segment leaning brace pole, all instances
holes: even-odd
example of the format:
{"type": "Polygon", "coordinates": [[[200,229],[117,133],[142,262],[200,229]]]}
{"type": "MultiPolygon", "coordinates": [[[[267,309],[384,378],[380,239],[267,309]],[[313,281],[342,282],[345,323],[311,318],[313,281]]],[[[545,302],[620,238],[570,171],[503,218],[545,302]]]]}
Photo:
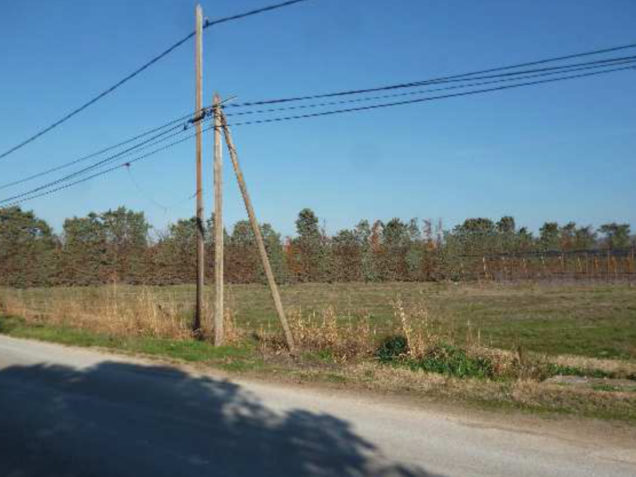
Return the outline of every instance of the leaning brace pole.
{"type": "Polygon", "coordinates": [[[201,336],[202,311],[203,299],[204,275],[204,230],[203,228],[204,218],[202,190],[202,124],[201,124],[202,102],[202,9],[200,5],[196,5],[196,18],[195,23],[196,27],[195,44],[195,105],[196,149],[195,157],[196,177],[196,222],[197,226],[196,249],[197,270],[196,271],[196,296],[195,313],[193,325],[193,334],[201,336]]]}
{"type": "Polygon", "coordinates": [[[214,212],[215,268],[215,311],[214,313],[215,345],[220,347],[224,342],[224,244],[222,202],[222,189],[223,185],[221,132],[220,101],[218,94],[215,94],[213,99],[214,111],[214,212]]]}
{"type": "Polygon", "coordinates": [[[277,286],[266,251],[260,228],[258,224],[239,163],[237,154],[225,116],[219,108],[221,123],[229,153],[248,215],[249,219],[256,241],[273,299],[285,336],[288,348],[291,353],[295,355],[295,346],[292,334],[287,321],[277,286]]]}

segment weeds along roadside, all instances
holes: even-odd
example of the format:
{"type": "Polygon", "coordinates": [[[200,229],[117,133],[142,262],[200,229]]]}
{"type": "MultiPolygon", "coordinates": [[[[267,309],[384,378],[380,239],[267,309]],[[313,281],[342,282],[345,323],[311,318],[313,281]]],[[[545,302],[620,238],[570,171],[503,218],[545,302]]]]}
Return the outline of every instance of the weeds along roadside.
{"type": "MultiPolygon", "coordinates": [[[[428,372],[456,378],[472,378],[496,381],[519,380],[539,382],[556,375],[567,375],[600,378],[636,379],[636,369],[633,364],[571,356],[552,357],[524,350],[520,345],[507,351],[483,344],[481,330],[467,322],[461,334],[453,324],[430,312],[425,296],[406,304],[398,297],[392,301],[393,317],[392,322],[377,324],[367,312],[338,313],[334,306],[328,305],[319,310],[293,307],[288,312],[288,316],[302,359],[339,365],[373,362],[389,368],[428,372]]],[[[41,301],[21,290],[0,290],[0,313],[21,317],[31,324],[44,323],[75,328],[122,337],[139,336],[184,341],[190,339],[191,307],[175,291],[138,286],[133,293],[129,287],[119,287],[115,284],[107,287],[63,289],[41,301]]],[[[257,327],[247,328],[238,324],[235,316],[232,296],[224,316],[227,344],[253,346],[264,356],[282,355],[285,351],[283,337],[277,326],[261,324],[257,327]]],[[[211,310],[206,308],[206,323],[212,323],[211,310]]],[[[207,336],[213,336],[212,329],[206,329],[207,336]]]]}

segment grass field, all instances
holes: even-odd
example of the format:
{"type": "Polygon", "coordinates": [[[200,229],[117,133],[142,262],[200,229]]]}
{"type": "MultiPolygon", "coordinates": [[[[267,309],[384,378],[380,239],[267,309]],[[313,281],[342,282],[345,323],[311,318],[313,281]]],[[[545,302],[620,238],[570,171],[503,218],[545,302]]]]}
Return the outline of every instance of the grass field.
{"type": "MultiPolygon", "coordinates": [[[[502,284],[464,285],[425,283],[375,283],[284,285],[281,290],[283,301],[291,317],[300,316],[319,322],[326,309],[331,310],[339,324],[350,324],[365,320],[372,326],[374,336],[381,336],[395,329],[396,300],[407,310],[425,310],[429,321],[437,330],[463,341],[468,332],[484,346],[509,350],[521,347],[525,350],[556,355],[565,354],[629,360],[636,359],[636,289],[626,284],[502,284]]],[[[126,313],[151,315],[159,336],[165,321],[172,321],[177,328],[184,327],[191,314],[194,287],[190,286],[155,287],[105,286],[101,287],[30,289],[24,290],[0,289],[0,304],[8,313],[20,316],[53,316],[71,323],[101,316],[115,320],[126,313]]],[[[226,304],[236,326],[244,331],[279,330],[276,316],[267,288],[260,285],[234,285],[227,288],[226,304]]],[[[213,290],[206,290],[207,303],[213,303],[213,290]]]]}
{"type": "MultiPolygon", "coordinates": [[[[300,353],[294,360],[281,350],[280,330],[267,289],[260,285],[228,286],[226,318],[229,345],[216,349],[209,341],[192,340],[190,329],[194,288],[189,286],[159,287],[114,286],[15,290],[0,288],[0,333],[79,346],[91,346],[194,363],[280,380],[393,393],[464,403],[497,410],[512,409],[543,413],[562,413],[636,423],[636,290],[626,284],[482,284],[464,285],[426,283],[354,284],[307,284],[282,287],[282,295],[300,353]],[[406,353],[391,354],[401,339],[409,344],[406,353]],[[379,346],[388,335],[395,337],[379,346]],[[388,350],[388,358],[380,353],[388,350]]],[[[206,290],[206,303],[213,303],[212,290],[206,290]]],[[[207,323],[211,323],[211,313],[207,310],[207,323]]]]}

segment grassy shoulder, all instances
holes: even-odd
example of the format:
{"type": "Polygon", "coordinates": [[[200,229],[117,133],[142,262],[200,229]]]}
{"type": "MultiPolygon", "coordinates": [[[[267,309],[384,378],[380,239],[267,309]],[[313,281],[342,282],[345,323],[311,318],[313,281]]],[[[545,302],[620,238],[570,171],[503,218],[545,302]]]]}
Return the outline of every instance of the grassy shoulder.
{"type": "Polygon", "coordinates": [[[19,317],[12,317],[0,316],[0,333],[15,337],[48,341],[67,345],[85,347],[94,347],[173,359],[188,362],[197,362],[206,363],[230,371],[257,370],[263,366],[263,361],[254,351],[253,347],[247,346],[231,346],[215,347],[204,341],[188,340],[176,340],[164,338],[135,336],[125,337],[97,332],[68,326],[29,322],[19,317]]]}
{"type": "Polygon", "coordinates": [[[449,360],[428,361],[419,365],[407,362],[371,359],[342,362],[327,351],[304,352],[295,360],[281,353],[265,352],[257,343],[248,341],[235,345],[215,348],[209,342],[137,336],[125,337],[65,326],[25,320],[17,317],[0,316],[0,333],[16,337],[49,341],[74,346],[95,347],[128,353],[199,364],[239,375],[296,383],[312,383],[330,387],[363,390],[453,403],[498,411],[521,411],[545,415],[564,414],[621,421],[636,425],[636,381],[622,379],[635,386],[616,385],[610,378],[612,371],[607,365],[599,367],[581,366],[571,362],[553,363],[555,373],[594,379],[582,386],[580,382],[547,380],[490,378],[484,375],[469,376],[447,371],[457,362],[449,360]]]}

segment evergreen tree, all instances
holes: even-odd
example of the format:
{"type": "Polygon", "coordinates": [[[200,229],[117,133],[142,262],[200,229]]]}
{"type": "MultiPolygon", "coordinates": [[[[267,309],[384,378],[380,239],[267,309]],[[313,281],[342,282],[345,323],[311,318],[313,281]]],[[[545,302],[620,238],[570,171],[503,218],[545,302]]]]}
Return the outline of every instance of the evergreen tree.
{"type": "Polygon", "coordinates": [[[297,238],[295,240],[297,246],[298,252],[299,267],[300,275],[298,279],[302,281],[320,281],[324,276],[322,272],[322,267],[321,260],[325,258],[323,239],[319,226],[319,221],[315,214],[311,209],[306,208],[301,210],[296,221],[297,238]]]}
{"type": "Polygon", "coordinates": [[[610,249],[622,249],[630,246],[630,224],[619,224],[612,222],[613,223],[604,224],[599,227],[599,232],[604,235],[605,246],[610,249]]]}
{"type": "Polygon", "coordinates": [[[167,233],[163,234],[155,248],[156,248],[155,259],[158,272],[160,275],[159,282],[164,283],[194,283],[196,276],[196,257],[197,223],[196,216],[189,219],[180,219],[174,224],[169,225],[167,233]]]}
{"type": "Polygon", "coordinates": [[[112,260],[110,266],[111,270],[110,274],[113,279],[129,283],[139,283],[143,282],[147,273],[146,252],[148,245],[148,233],[150,229],[143,212],[135,212],[122,207],[104,212],[100,216],[109,250],[109,256],[112,260]]]}
{"type": "Polygon", "coordinates": [[[574,250],[587,250],[592,249],[596,246],[597,242],[597,235],[591,226],[582,226],[577,228],[574,234],[574,250]]]}
{"type": "Polygon", "coordinates": [[[363,279],[363,251],[361,242],[357,236],[355,231],[345,230],[341,230],[332,238],[332,252],[334,268],[332,277],[336,281],[359,281],[363,279]]]}
{"type": "Polygon", "coordinates": [[[57,256],[56,252],[58,241],[48,224],[43,220],[36,217],[32,211],[22,211],[20,207],[0,208],[0,284],[19,287],[38,286],[43,286],[52,284],[55,278],[55,273],[57,256]]]}
{"type": "Polygon", "coordinates": [[[560,249],[560,235],[558,223],[554,222],[547,222],[540,228],[539,245],[540,249],[544,251],[555,251],[560,249]]]}

